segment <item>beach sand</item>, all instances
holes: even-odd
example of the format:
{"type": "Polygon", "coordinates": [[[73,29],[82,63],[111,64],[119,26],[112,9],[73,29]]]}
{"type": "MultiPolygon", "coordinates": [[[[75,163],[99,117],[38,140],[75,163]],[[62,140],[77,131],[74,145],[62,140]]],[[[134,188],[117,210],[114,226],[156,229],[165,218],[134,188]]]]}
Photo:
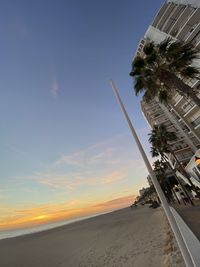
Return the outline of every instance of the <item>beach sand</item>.
{"type": "Polygon", "coordinates": [[[132,209],[128,208],[74,223],[54,229],[19,237],[2,240],[0,240],[0,266],[5,267],[105,267],[177,267],[183,267],[184,265],[168,225],[164,214],[161,208],[155,209],[151,209],[147,207],[139,207],[132,209]]]}

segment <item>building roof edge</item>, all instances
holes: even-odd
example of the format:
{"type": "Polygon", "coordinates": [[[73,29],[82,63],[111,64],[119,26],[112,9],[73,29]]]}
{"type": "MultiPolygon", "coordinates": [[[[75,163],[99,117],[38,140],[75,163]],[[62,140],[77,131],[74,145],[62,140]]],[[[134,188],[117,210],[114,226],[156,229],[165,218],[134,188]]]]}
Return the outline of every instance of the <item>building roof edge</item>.
{"type": "Polygon", "coordinates": [[[167,0],[167,3],[174,2],[172,3],[186,5],[190,5],[194,7],[200,8],[200,1],[198,0],[167,0]]]}

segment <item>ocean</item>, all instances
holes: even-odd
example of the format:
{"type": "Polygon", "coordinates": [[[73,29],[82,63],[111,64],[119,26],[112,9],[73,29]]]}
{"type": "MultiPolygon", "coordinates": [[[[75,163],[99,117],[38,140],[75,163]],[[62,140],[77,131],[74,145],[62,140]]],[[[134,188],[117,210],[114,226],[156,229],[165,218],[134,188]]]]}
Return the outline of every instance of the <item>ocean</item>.
{"type": "Polygon", "coordinates": [[[0,230],[0,240],[3,239],[11,238],[30,234],[40,232],[58,227],[70,224],[75,222],[80,221],[91,218],[101,215],[106,214],[112,212],[110,211],[102,213],[93,215],[92,215],[74,219],[70,220],[63,221],[51,223],[36,226],[28,228],[13,229],[5,230],[0,230]]]}

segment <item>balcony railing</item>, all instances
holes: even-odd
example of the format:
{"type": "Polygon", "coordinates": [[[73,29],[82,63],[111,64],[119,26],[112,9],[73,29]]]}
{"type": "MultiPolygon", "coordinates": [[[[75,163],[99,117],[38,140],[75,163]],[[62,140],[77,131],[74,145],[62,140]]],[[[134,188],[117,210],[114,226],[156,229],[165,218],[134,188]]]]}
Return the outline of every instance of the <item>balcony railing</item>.
{"type": "Polygon", "coordinates": [[[195,106],[195,103],[191,101],[189,101],[185,103],[181,108],[186,114],[191,108],[195,106]]]}
{"type": "Polygon", "coordinates": [[[198,127],[196,126],[200,125],[200,115],[198,118],[191,122],[191,125],[194,127],[198,127]]]}

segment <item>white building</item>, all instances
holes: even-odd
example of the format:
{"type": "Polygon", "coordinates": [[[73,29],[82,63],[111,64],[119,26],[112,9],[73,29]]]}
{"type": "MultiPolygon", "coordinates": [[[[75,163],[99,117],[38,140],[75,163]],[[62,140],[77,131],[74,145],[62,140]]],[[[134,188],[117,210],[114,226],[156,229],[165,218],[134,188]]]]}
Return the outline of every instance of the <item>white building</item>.
{"type": "MultiPolygon", "coordinates": [[[[175,131],[178,137],[177,141],[171,143],[173,149],[178,159],[187,170],[196,180],[200,179],[200,168],[197,168],[195,161],[195,153],[200,153],[198,149],[200,148],[200,110],[193,101],[186,97],[181,96],[175,90],[168,106],[161,104],[156,98],[147,104],[144,100],[141,103],[141,107],[144,115],[151,127],[154,125],[163,123],[167,126],[168,130],[175,131]]],[[[143,38],[139,44],[135,55],[140,55],[146,40],[150,40],[159,43],[168,37],[185,42],[192,42],[197,49],[200,49],[200,0],[169,0],[165,2],[156,15],[152,23],[147,30],[143,38]]],[[[200,82],[196,78],[191,80],[183,80],[187,83],[195,90],[200,91],[200,82]]],[[[171,162],[175,166],[175,161],[171,155],[168,155],[171,162]]],[[[200,60],[196,60],[193,64],[200,67],[200,60]]],[[[200,97],[199,93],[196,94],[200,97]]]]}

